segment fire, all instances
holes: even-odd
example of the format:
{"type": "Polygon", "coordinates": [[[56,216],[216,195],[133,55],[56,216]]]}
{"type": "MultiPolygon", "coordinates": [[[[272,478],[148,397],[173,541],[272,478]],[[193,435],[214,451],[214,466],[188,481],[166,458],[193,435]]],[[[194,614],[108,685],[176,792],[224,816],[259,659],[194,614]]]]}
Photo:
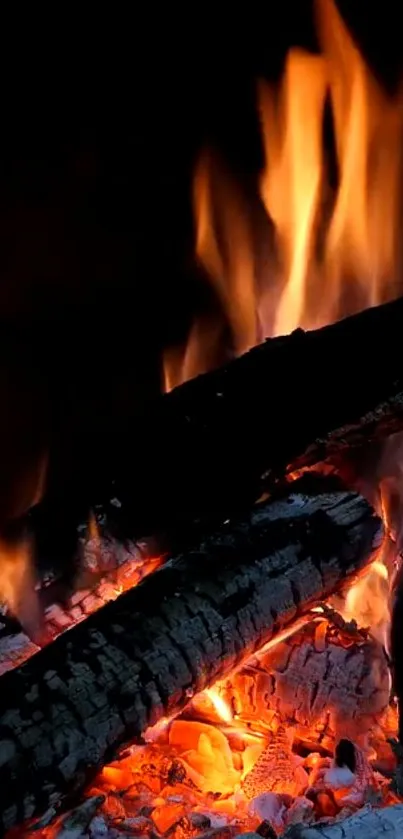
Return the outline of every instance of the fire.
{"type": "MultiPolygon", "coordinates": [[[[312,55],[300,49],[290,49],[279,89],[261,81],[258,86],[258,100],[265,164],[260,180],[260,195],[270,223],[274,226],[275,247],[263,266],[257,255],[262,246],[251,227],[252,210],[235,178],[221,165],[211,150],[203,152],[195,170],[193,190],[196,256],[214,290],[230,330],[232,352],[239,355],[266,336],[288,333],[297,327],[314,328],[393,298],[398,280],[398,244],[403,104],[401,91],[390,97],[375,79],[347,29],[333,0],[316,0],[316,14],[320,55],[312,55]],[[333,142],[323,138],[326,107],[331,111],[333,142]]],[[[220,356],[214,349],[224,332],[204,316],[194,321],[186,347],[165,354],[164,373],[166,390],[214,366],[220,356]]]]}
{"type": "Polygon", "coordinates": [[[243,353],[257,342],[257,315],[255,305],[255,275],[253,259],[252,231],[244,214],[244,206],[236,186],[228,175],[219,174],[216,161],[212,155],[205,153],[202,157],[196,170],[194,182],[194,210],[196,230],[196,255],[213,283],[221,303],[226,312],[233,337],[235,353],[243,353]],[[221,177],[217,189],[217,176],[221,177]]]}
{"type": "Polygon", "coordinates": [[[380,561],[375,561],[370,567],[369,571],[354,585],[348,590],[343,610],[343,615],[346,620],[356,620],[359,625],[371,628],[371,633],[387,648],[387,634],[391,619],[389,603],[390,599],[389,578],[387,567],[380,561]]]}
{"type": "Polygon", "coordinates": [[[323,109],[326,91],[326,65],[322,58],[310,56],[298,50],[289,53],[278,104],[273,91],[263,85],[259,86],[260,104],[266,160],[266,166],[261,185],[262,196],[267,212],[274,222],[285,282],[285,286],[278,302],[273,329],[274,334],[288,332],[305,322],[306,286],[318,215],[318,205],[322,180],[321,146],[323,109]]]}
{"type": "MultiPolygon", "coordinates": [[[[143,742],[124,751],[117,760],[103,768],[75,811],[53,818],[50,826],[17,829],[12,837],[32,836],[44,839],[58,839],[74,827],[84,835],[104,835],[109,828],[125,831],[134,828],[146,836],[150,831],[177,839],[190,839],[217,825],[229,836],[255,830],[263,820],[270,820],[280,835],[295,821],[305,818],[337,817],[347,805],[359,810],[374,795],[379,806],[390,803],[389,782],[373,770],[373,760],[389,776],[395,764],[387,738],[395,735],[397,724],[396,706],[390,700],[390,674],[383,650],[382,632],[388,622],[389,578],[387,550],[383,547],[365,575],[347,590],[340,615],[329,603],[317,606],[264,647],[226,679],[195,695],[177,718],[164,717],[144,733],[143,742]],[[358,768],[355,772],[332,759],[342,742],[355,753],[358,768]],[[361,628],[370,623],[370,636],[361,628]]],[[[87,528],[94,538],[87,544],[99,550],[103,542],[92,517],[87,528]]],[[[145,574],[161,564],[159,558],[137,563],[137,574],[145,574]]],[[[129,574],[125,586],[136,584],[129,574]]]]}
{"type": "Polygon", "coordinates": [[[233,714],[229,705],[220,695],[214,688],[210,688],[205,691],[205,693],[210,700],[216,711],[223,722],[231,723],[233,718],[233,714]]]}
{"type": "Polygon", "coordinates": [[[35,577],[33,567],[31,545],[29,539],[22,539],[16,544],[5,543],[4,539],[0,541],[0,603],[7,607],[11,614],[18,618],[22,626],[28,633],[31,638],[38,635],[41,623],[41,613],[35,583],[35,577]]]}
{"type": "MultiPolygon", "coordinates": [[[[389,789],[370,764],[375,758],[387,776],[395,768],[387,738],[397,730],[396,707],[390,703],[390,675],[384,651],[390,619],[391,571],[384,546],[375,563],[349,589],[340,602],[322,605],[294,622],[226,680],[195,696],[177,719],[164,717],[145,733],[142,744],[129,747],[118,760],[102,769],[88,793],[107,824],[143,835],[164,835],[179,839],[193,837],[210,826],[229,827],[228,835],[255,830],[262,821],[270,821],[279,833],[315,809],[317,818],[338,815],[345,806],[362,807],[374,794],[388,804],[389,789]],[[341,743],[354,754],[355,771],[333,759],[341,743]]],[[[388,98],[370,72],[332,0],[316,0],[320,56],[295,49],[289,51],[280,88],[258,83],[258,103],[265,161],[259,184],[260,198],[275,233],[273,254],[261,267],[249,208],[240,186],[211,150],[202,152],[195,171],[193,189],[196,258],[214,290],[230,335],[230,351],[239,356],[267,335],[280,335],[297,327],[312,328],[391,298],[398,267],[397,239],[403,106],[401,94],[388,98]],[[332,115],[334,152],[324,144],[324,120],[327,106],[332,115]]],[[[222,353],[223,324],[204,315],[193,322],[186,346],[169,350],[164,357],[164,385],[166,392],[213,366],[222,353]]],[[[22,621],[29,619],[27,610],[21,612],[21,592],[34,589],[27,545],[1,558],[0,594],[22,621]]],[[[159,556],[131,566],[130,575],[118,569],[107,599],[130,587],[163,561],[159,556]]],[[[396,476],[381,479],[381,508],[390,532],[397,532],[392,501],[403,467],[396,476]]],[[[94,515],[88,522],[88,537],[98,569],[102,542],[94,515]]],[[[62,819],[37,835],[54,839],[62,819]]],[[[36,614],[33,600],[29,612],[36,614]]]]}
{"type": "MultiPolygon", "coordinates": [[[[392,705],[373,708],[372,743],[364,748],[339,736],[336,746],[335,731],[329,741],[329,719],[333,712],[341,712],[337,690],[330,694],[323,719],[302,719],[294,702],[297,720],[287,720],[286,706],[273,710],[268,702],[272,680],[277,678],[286,703],[296,674],[291,675],[286,687],[288,655],[284,655],[284,648],[297,651],[310,637],[316,645],[318,620],[327,632],[321,632],[321,642],[333,644],[337,667],[351,656],[347,639],[334,633],[322,609],[315,609],[310,626],[298,626],[295,638],[285,637],[260,656],[263,669],[257,669],[255,658],[228,679],[195,696],[183,714],[174,719],[164,718],[145,734],[145,744],[131,746],[113,763],[103,768],[87,793],[88,797],[73,813],[59,818],[39,833],[37,827],[27,834],[44,839],[57,839],[69,825],[83,822],[83,835],[87,835],[84,825],[93,825],[88,835],[96,835],[95,824],[103,836],[109,827],[124,831],[135,828],[145,834],[152,830],[160,835],[183,839],[202,835],[210,827],[219,827],[227,836],[255,830],[262,821],[269,820],[280,836],[294,822],[305,818],[337,817],[347,805],[354,811],[373,798],[379,806],[397,800],[389,790],[388,781],[374,771],[370,761],[376,759],[388,774],[394,765],[387,739],[396,729],[396,708],[392,705]],[[341,753],[354,753],[356,771],[331,759],[329,752],[341,753]],[[253,715],[250,710],[255,700],[259,703],[253,715]]],[[[367,721],[368,710],[361,697],[365,684],[360,680],[356,701],[363,702],[362,721],[367,721]]],[[[377,560],[371,570],[384,580],[386,567],[377,560]]],[[[299,691],[303,690],[307,675],[301,670],[299,691]]],[[[324,653],[321,648],[315,648],[319,663],[324,653]]],[[[352,725],[359,731],[360,712],[352,725]]],[[[330,656],[325,667],[332,667],[330,656]]]]}

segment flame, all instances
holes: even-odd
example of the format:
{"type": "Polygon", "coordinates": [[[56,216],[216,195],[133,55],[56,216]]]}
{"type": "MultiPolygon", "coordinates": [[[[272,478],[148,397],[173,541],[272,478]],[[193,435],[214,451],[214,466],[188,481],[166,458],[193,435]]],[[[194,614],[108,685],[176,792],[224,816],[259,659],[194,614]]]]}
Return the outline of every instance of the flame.
{"type": "MultiPolygon", "coordinates": [[[[267,215],[267,228],[275,231],[271,257],[261,265],[251,210],[242,188],[210,149],[202,153],[196,167],[193,186],[196,260],[212,287],[220,312],[195,318],[185,346],[169,350],[164,357],[164,385],[166,392],[215,365],[223,356],[223,341],[235,356],[245,352],[265,335],[279,335],[297,327],[312,328],[391,298],[398,267],[397,239],[403,110],[401,92],[391,98],[383,91],[367,67],[332,0],[316,0],[320,55],[311,55],[300,49],[290,50],[279,89],[259,82],[258,103],[265,161],[259,184],[260,198],[267,215]],[[334,152],[325,149],[323,124],[327,105],[333,120],[334,152]]],[[[321,717],[318,726],[296,715],[295,752],[280,736],[275,717],[281,711],[279,693],[275,710],[267,707],[273,680],[260,666],[264,655],[277,656],[279,679],[286,682],[288,660],[283,643],[295,635],[289,648],[298,654],[298,632],[312,622],[312,647],[323,661],[329,627],[320,608],[280,633],[256,654],[239,678],[239,693],[231,678],[194,698],[187,718],[163,718],[145,733],[145,747],[134,747],[117,762],[104,768],[95,781],[107,796],[104,812],[121,822],[125,790],[130,790],[136,813],[149,812],[144,830],[171,831],[185,836],[184,801],[194,813],[236,816],[252,831],[262,819],[253,821],[242,797],[242,786],[249,773],[260,766],[259,783],[278,778],[284,794],[295,781],[302,796],[307,790],[309,772],[321,767],[322,756],[316,748],[329,749],[321,717]],[[310,753],[303,766],[296,763],[299,735],[304,753],[308,742],[310,753]]],[[[376,640],[386,647],[390,618],[390,578],[385,556],[381,552],[366,574],[350,587],[340,610],[344,619],[369,628],[376,640]]],[[[26,545],[11,553],[5,549],[1,562],[0,593],[14,613],[27,620],[27,608],[21,612],[22,593],[34,590],[29,552],[26,545]]],[[[391,530],[401,536],[400,521],[396,522],[392,503],[402,471],[384,479],[380,487],[381,505],[391,530]]],[[[396,708],[391,706],[383,719],[374,712],[380,731],[375,750],[378,757],[386,754],[386,734],[397,731],[396,708]]],[[[158,557],[117,583],[110,596],[133,585],[162,562],[158,557]]],[[[97,557],[99,538],[95,517],[89,518],[88,533],[97,557]]],[[[327,700],[326,716],[330,718],[338,702],[337,692],[327,700]]]]}
{"type": "Polygon", "coordinates": [[[0,600],[19,621],[30,637],[34,638],[39,633],[41,622],[41,612],[37,593],[35,587],[35,577],[33,565],[31,544],[28,539],[22,539],[16,544],[10,544],[1,539],[0,544],[0,600]]]}
{"type": "Polygon", "coordinates": [[[233,719],[233,714],[228,702],[226,702],[216,689],[210,688],[204,692],[208,697],[213,705],[218,715],[223,722],[231,723],[233,719]]]}
{"type": "MultiPolygon", "coordinates": [[[[312,55],[300,49],[290,49],[279,89],[261,81],[258,86],[258,105],[266,165],[260,179],[260,194],[267,216],[266,231],[274,228],[274,245],[262,242],[261,230],[253,229],[253,201],[247,201],[241,186],[210,150],[203,152],[196,166],[193,188],[196,256],[215,293],[230,333],[232,354],[243,353],[263,337],[287,333],[297,327],[314,328],[390,299],[397,293],[403,99],[401,90],[392,96],[386,93],[371,73],[345,25],[333,0],[316,0],[316,11],[320,55],[312,55]],[[323,139],[326,106],[331,114],[333,142],[323,139]],[[259,258],[265,246],[269,246],[270,258],[259,258]]],[[[166,391],[221,362],[218,344],[225,339],[215,320],[204,315],[196,319],[190,331],[187,346],[166,353],[164,363],[166,391]]]]}
{"type": "MultiPolygon", "coordinates": [[[[218,158],[210,151],[206,151],[201,155],[196,168],[193,187],[193,203],[196,235],[195,249],[197,260],[211,283],[221,308],[224,313],[229,333],[228,341],[232,352],[237,355],[245,352],[256,344],[259,338],[259,326],[256,305],[256,277],[252,231],[247,216],[247,208],[241,192],[234,179],[219,163],[218,158]]],[[[167,349],[163,359],[164,391],[168,392],[181,383],[216,366],[223,357],[222,348],[224,329],[220,318],[201,316],[192,324],[185,347],[167,349]]]]}
{"type": "Polygon", "coordinates": [[[257,324],[255,278],[252,233],[245,214],[245,206],[235,182],[227,175],[218,178],[215,173],[215,160],[206,152],[201,158],[195,173],[194,188],[194,208],[196,232],[196,254],[211,280],[227,316],[234,342],[234,349],[237,354],[247,351],[257,342],[257,324]],[[219,219],[219,229],[214,223],[215,212],[219,219]]]}
{"type": "Polygon", "coordinates": [[[94,540],[94,542],[100,542],[100,532],[98,523],[95,515],[93,511],[90,511],[87,528],[88,538],[90,540],[94,540]]]}
{"type": "MultiPolygon", "coordinates": [[[[116,761],[103,767],[87,793],[86,801],[75,811],[54,818],[51,824],[38,832],[38,824],[32,827],[32,835],[52,839],[67,834],[69,826],[87,825],[96,806],[100,821],[111,826],[149,827],[152,822],[157,830],[187,839],[201,835],[206,817],[223,827],[232,826],[235,818],[240,821],[243,830],[253,832],[262,819],[259,808],[262,802],[275,807],[272,816],[282,836],[288,822],[283,820],[308,799],[302,798],[330,764],[329,739],[332,717],[350,695],[325,687],[325,711],[316,718],[312,702],[312,685],[307,682],[308,711],[304,710],[304,681],[307,658],[302,633],[310,633],[313,655],[317,655],[317,666],[328,668],[330,659],[323,655],[327,645],[336,643],[322,605],[293,624],[293,632],[283,632],[229,677],[192,698],[182,715],[162,718],[144,733],[143,745],[130,745],[116,761]],[[300,661],[301,678],[294,696],[295,671],[287,676],[290,652],[300,661]],[[331,634],[317,641],[317,626],[326,626],[331,634]],[[270,708],[270,697],[277,679],[276,706],[270,708]],[[290,716],[288,692],[295,717],[290,716]],[[284,645],[294,635],[292,643],[284,645]]],[[[345,603],[345,618],[381,624],[384,614],[377,607],[386,603],[389,580],[384,552],[380,552],[367,574],[348,590],[345,603]]],[[[395,735],[397,728],[396,706],[392,703],[387,709],[379,700],[373,710],[370,747],[373,759],[380,760],[388,773],[393,767],[387,737],[395,735]]],[[[351,787],[333,790],[332,797],[317,798],[317,816],[326,816],[330,800],[333,817],[343,809],[351,787]]],[[[365,803],[368,786],[376,778],[369,766],[367,778],[357,773],[358,807],[365,803]]],[[[367,739],[368,703],[373,697],[361,683],[352,688],[363,701],[361,713],[367,739]]],[[[358,742],[361,712],[353,718],[353,730],[358,742]]],[[[31,835],[24,827],[13,834],[13,839],[31,835]]],[[[387,782],[379,804],[388,804],[387,782]]],[[[347,640],[339,635],[340,651],[347,640]]],[[[379,685],[384,676],[379,671],[379,685]]]]}
{"type": "Polygon", "coordinates": [[[321,141],[322,116],[326,91],[326,66],[323,58],[310,56],[298,49],[289,53],[278,108],[272,90],[262,84],[259,91],[261,113],[266,159],[266,167],[262,180],[261,191],[266,210],[274,222],[286,280],[286,284],[275,315],[274,334],[290,331],[301,324],[304,320],[306,293],[305,289],[313,244],[322,176],[321,141]]]}
{"type": "Polygon", "coordinates": [[[348,590],[342,610],[343,616],[347,621],[354,619],[360,627],[369,627],[373,636],[387,648],[388,644],[388,631],[391,619],[390,606],[390,583],[388,570],[381,557],[373,562],[366,573],[353,585],[348,590]]]}
{"type": "Polygon", "coordinates": [[[274,219],[286,280],[275,314],[273,334],[288,332],[299,326],[308,328],[321,325],[364,307],[381,303],[391,295],[390,284],[395,275],[397,263],[397,238],[399,215],[399,177],[401,162],[402,116],[402,97],[388,98],[370,72],[332,0],[319,0],[316,4],[321,57],[313,57],[295,49],[289,54],[280,97],[280,110],[276,110],[272,92],[261,87],[260,99],[266,156],[266,167],[262,181],[262,196],[268,212],[274,219]],[[326,94],[329,98],[332,111],[339,181],[324,239],[322,254],[318,255],[318,228],[323,197],[324,159],[322,137],[323,112],[326,94]]]}
{"type": "Polygon", "coordinates": [[[331,291],[329,315],[341,297],[343,279],[352,277],[362,285],[362,306],[368,306],[382,302],[387,294],[387,285],[396,270],[396,253],[399,200],[399,173],[401,162],[402,101],[400,96],[396,99],[388,99],[365,64],[356,46],[349,35],[334,4],[323,0],[318,5],[318,19],[321,42],[328,60],[330,94],[333,110],[338,161],[340,169],[340,183],[327,240],[327,252],[329,284],[331,291]]]}
{"type": "Polygon", "coordinates": [[[213,361],[217,344],[219,343],[220,333],[218,329],[214,329],[212,324],[199,317],[192,325],[185,347],[168,349],[164,355],[163,362],[163,382],[164,392],[169,392],[177,386],[214,366],[213,361]]]}

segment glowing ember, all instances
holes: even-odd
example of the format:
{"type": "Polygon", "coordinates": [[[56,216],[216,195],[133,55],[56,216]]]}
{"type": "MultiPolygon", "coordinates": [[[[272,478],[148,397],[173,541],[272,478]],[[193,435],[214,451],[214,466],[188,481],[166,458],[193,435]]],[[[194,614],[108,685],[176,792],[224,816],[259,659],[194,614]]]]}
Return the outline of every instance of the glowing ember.
{"type": "MultiPolygon", "coordinates": [[[[99,809],[107,823],[122,827],[133,820],[143,831],[178,837],[192,837],[213,827],[229,836],[257,828],[263,820],[269,820],[279,833],[303,814],[305,819],[314,820],[326,815],[336,817],[347,809],[356,810],[368,801],[386,804],[395,800],[384,775],[379,774],[378,766],[386,773],[393,769],[394,762],[387,739],[396,728],[396,709],[388,704],[389,690],[384,684],[383,700],[376,706],[361,682],[355,701],[362,710],[354,713],[355,721],[348,731],[360,735],[360,714],[368,727],[369,713],[373,716],[371,744],[361,748],[350,740],[330,740],[329,713],[333,704],[334,718],[345,719],[344,695],[340,683],[334,697],[324,694],[324,717],[310,704],[308,687],[305,728],[294,718],[287,707],[283,690],[287,673],[283,645],[297,652],[307,646],[315,656],[318,621],[327,629],[321,640],[351,657],[351,650],[367,650],[368,662],[373,660],[373,640],[357,642],[348,637],[348,623],[344,635],[316,610],[312,622],[262,655],[268,680],[265,686],[261,659],[255,657],[231,678],[194,698],[182,716],[172,721],[165,720],[147,746],[133,747],[119,761],[104,769],[89,793],[93,796],[101,792],[107,797],[99,809]],[[268,698],[276,666],[284,681],[274,705],[268,698]],[[119,806],[116,810],[116,799],[119,794],[119,806]],[[251,714],[254,701],[258,705],[251,714]],[[325,736],[326,719],[329,731],[325,736]]],[[[307,669],[300,669],[300,691],[307,680],[307,669]]],[[[349,682],[351,672],[347,675],[346,684],[352,696],[355,689],[349,682]]],[[[317,656],[329,655],[321,644],[317,656]]],[[[319,680],[322,674],[314,668],[319,680]]]]}
{"type": "Polygon", "coordinates": [[[127,547],[113,541],[102,540],[97,532],[96,537],[85,542],[83,567],[90,571],[85,588],[79,586],[77,590],[63,606],[53,602],[43,610],[39,605],[39,595],[34,585],[30,553],[21,550],[21,546],[12,554],[8,547],[5,556],[1,558],[0,600],[7,604],[8,611],[19,618],[23,631],[17,635],[7,632],[7,623],[3,629],[0,621],[0,674],[23,663],[43,646],[49,643],[66,630],[78,623],[110,601],[115,599],[122,593],[132,588],[161,565],[163,557],[148,556],[134,544],[127,547]]]}
{"type": "MultiPolygon", "coordinates": [[[[280,836],[287,826],[302,818],[309,822],[325,816],[338,818],[370,802],[380,807],[397,800],[387,779],[396,764],[387,738],[395,735],[397,726],[396,706],[390,700],[389,670],[382,646],[368,631],[363,631],[352,618],[348,620],[324,603],[270,646],[260,651],[228,679],[194,697],[180,717],[162,720],[145,733],[145,744],[131,747],[98,775],[78,809],[64,816],[49,813],[50,825],[12,832],[11,837],[35,836],[39,839],[58,839],[65,836],[153,835],[189,839],[214,829],[229,838],[238,833],[256,829],[262,821],[269,821],[280,836]]],[[[362,606],[358,586],[367,581],[366,604],[373,589],[368,583],[372,575],[386,583],[385,566],[377,559],[370,571],[347,592],[345,611],[352,608],[352,601],[362,606]]],[[[374,616],[377,612],[378,592],[376,588],[374,616]]],[[[390,591],[381,589],[387,602],[390,591]]]]}
{"type": "Polygon", "coordinates": [[[212,689],[207,689],[204,693],[210,700],[213,706],[217,712],[222,721],[229,723],[233,720],[233,714],[229,705],[215,689],[211,688],[212,689]]]}

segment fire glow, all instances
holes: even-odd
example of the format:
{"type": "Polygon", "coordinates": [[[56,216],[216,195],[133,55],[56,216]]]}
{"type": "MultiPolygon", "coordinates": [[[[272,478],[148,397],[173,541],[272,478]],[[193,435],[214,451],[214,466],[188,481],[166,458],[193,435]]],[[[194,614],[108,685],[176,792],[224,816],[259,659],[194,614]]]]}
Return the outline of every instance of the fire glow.
{"type": "MultiPolygon", "coordinates": [[[[387,779],[396,765],[387,739],[397,734],[396,707],[390,699],[390,676],[387,658],[391,580],[397,547],[386,550],[387,539],[380,556],[340,599],[321,605],[278,636],[229,678],[194,697],[179,718],[162,720],[144,735],[144,744],[131,746],[113,763],[104,767],[87,792],[87,799],[73,815],[61,816],[31,832],[38,839],[55,839],[60,836],[138,835],[189,839],[216,827],[219,839],[254,829],[268,820],[278,835],[293,823],[327,817],[338,818],[371,802],[382,807],[397,800],[387,779]],[[349,766],[348,749],[353,749],[353,766],[349,766]],[[78,822],[81,832],[68,834],[78,822]],[[337,749],[346,749],[344,762],[337,749]]],[[[193,190],[197,257],[215,290],[231,330],[233,353],[242,354],[266,336],[286,334],[298,326],[311,329],[393,297],[398,268],[397,239],[403,103],[400,93],[389,99],[369,71],[331,0],[317,2],[320,56],[295,49],[289,52],[280,89],[259,83],[258,102],[266,164],[260,182],[260,196],[275,233],[275,250],[262,268],[255,254],[250,218],[241,190],[228,172],[220,171],[212,151],[203,153],[196,168],[193,190]],[[337,188],[329,188],[329,156],[324,152],[323,127],[325,108],[330,106],[333,121],[337,188]]],[[[215,357],[213,343],[222,337],[211,322],[196,320],[185,347],[169,351],[164,358],[165,391],[210,368],[215,357]]],[[[115,590],[114,597],[160,565],[160,558],[147,562],[115,590]]],[[[3,587],[11,607],[17,609],[6,578],[3,587]]],[[[99,553],[98,537],[92,520],[88,529],[99,553]]],[[[29,827],[12,835],[31,836],[29,827]]]]}
{"type": "MultiPolygon", "coordinates": [[[[260,196],[267,215],[267,240],[271,225],[274,229],[274,247],[263,260],[258,259],[251,210],[238,184],[211,149],[203,151],[196,168],[193,193],[196,255],[218,298],[231,333],[233,352],[241,355],[265,337],[286,334],[296,328],[316,328],[397,296],[403,101],[401,91],[388,97],[371,73],[340,16],[332,0],[316,0],[319,56],[293,48],[287,55],[281,87],[276,88],[263,81],[258,84],[257,96],[265,163],[260,179],[260,196]],[[334,137],[334,153],[325,150],[323,125],[326,108],[331,111],[334,137]],[[331,186],[336,172],[337,187],[331,186]]],[[[215,356],[214,343],[223,339],[215,324],[200,318],[192,325],[186,346],[168,351],[164,359],[164,378],[166,390],[210,368],[215,356]]]]}
{"type": "MultiPolygon", "coordinates": [[[[79,836],[140,835],[172,836],[178,839],[197,836],[210,828],[227,837],[256,828],[267,819],[279,834],[295,821],[326,817],[338,818],[371,802],[381,806],[397,801],[387,778],[396,765],[387,738],[395,736],[397,725],[396,706],[390,702],[390,675],[382,641],[387,631],[391,552],[382,547],[377,558],[340,599],[341,611],[335,611],[333,602],[313,609],[260,650],[227,679],[193,697],[181,715],[174,719],[163,718],[144,734],[144,744],[132,746],[98,774],[79,807],[70,814],[59,816],[51,813],[51,824],[13,830],[9,837],[35,836],[39,839],[79,836]],[[338,741],[343,737],[353,744],[358,765],[355,772],[338,767],[332,758],[338,741]],[[376,628],[375,635],[356,622],[353,609],[357,605],[357,617],[364,616],[376,628]],[[380,591],[387,604],[380,612],[380,591]],[[343,786],[339,782],[339,771],[343,776],[343,786]]],[[[160,564],[157,560],[141,563],[129,559],[120,567],[121,586],[132,585],[138,581],[160,564]]],[[[108,574],[102,582],[104,588],[113,581],[108,574]]],[[[97,538],[97,554],[103,549],[97,538]]]]}

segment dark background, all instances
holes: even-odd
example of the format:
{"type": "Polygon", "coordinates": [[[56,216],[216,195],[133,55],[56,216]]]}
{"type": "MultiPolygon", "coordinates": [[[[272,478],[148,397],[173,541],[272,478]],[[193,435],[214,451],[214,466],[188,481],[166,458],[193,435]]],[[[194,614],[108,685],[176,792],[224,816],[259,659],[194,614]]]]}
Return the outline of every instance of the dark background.
{"type": "MultiPolygon", "coordinates": [[[[115,443],[142,403],[159,390],[159,364],[162,347],[182,340],[193,314],[206,295],[192,261],[192,225],[190,209],[190,175],[199,150],[207,142],[219,148],[233,171],[254,181],[262,161],[253,97],[256,77],[278,78],[288,46],[296,43],[315,50],[312,4],[303,0],[285,1],[228,12],[195,4],[190,10],[153,7],[123,17],[49,20],[29,31],[9,50],[0,84],[0,520],[19,514],[31,500],[39,453],[50,447],[49,489],[59,510],[87,485],[87,476],[101,480],[105,458],[116,458],[116,470],[128,468],[123,450],[115,443]]],[[[389,88],[397,85],[402,57],[398,3],[352,0],[339,4],[375,72],[389,88]]],[[[152,441],[132,441],[132,445],[152,445],[152,441]]]]}

